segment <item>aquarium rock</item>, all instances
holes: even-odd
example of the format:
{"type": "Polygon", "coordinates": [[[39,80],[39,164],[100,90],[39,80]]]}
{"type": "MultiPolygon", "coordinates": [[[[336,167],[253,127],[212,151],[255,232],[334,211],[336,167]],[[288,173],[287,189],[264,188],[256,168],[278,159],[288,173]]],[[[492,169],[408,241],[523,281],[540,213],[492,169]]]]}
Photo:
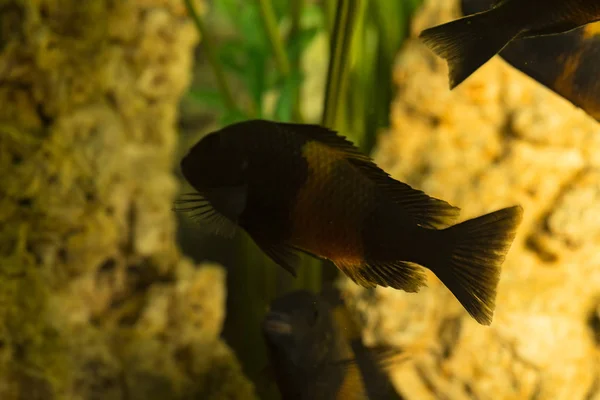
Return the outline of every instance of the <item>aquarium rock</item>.
{"type": "Polygon", "coordinates": [[[255,399],[253,387],[243,375],[234,354],[219,337],[223,323],[226,291],[224,269],[215,265],[196,266],[180,255],[175,240],[175,218],[171,209],[178,185],[172,172],[177,138],[175,128],[179,100],[189,84],[198,35],[180,0],[85,1],[15,0],[0,4],[0,227],[0,400],[70,399],[255,399]]]}
{"type": "Polygon", "coordinates": [[[524,206],[524,219],[502,269],[494,319],[490,327],[483,327],[470,318],[447,288],[431,273],[427,288],[413,294],[386,288],[367,290],[342,277],[338,283],[353,313],[362,326],[364,342],[368,345],[386,344],[404,349],[411,359],[394,367],[392,375],[399,391],[406,400],[449,399],[491,399],[583,400],[600,398],[600,307],[600,125],[581,110],[510,66],[497,56],[477,71],[455,90],[449,92],[446,62],[427,49],[416,37],[423,29],[460,17],[458,0],[426,0],[413,22],[411,39],[407,40],[398,56],[393,80],[398,92],[392,109],[390,130],[379,138],[375,158],[379,165],[398,179],[461,208],[460,221],[516,203],[524,206]]]}

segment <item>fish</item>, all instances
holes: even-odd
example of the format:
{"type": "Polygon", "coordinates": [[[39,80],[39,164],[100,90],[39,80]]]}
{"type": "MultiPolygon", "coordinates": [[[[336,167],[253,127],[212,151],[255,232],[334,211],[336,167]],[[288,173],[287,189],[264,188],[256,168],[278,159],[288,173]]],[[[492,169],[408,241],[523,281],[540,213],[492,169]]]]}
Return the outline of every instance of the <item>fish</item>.
{"type": "Polygon", "coordinates": [[[419,36],[420,40],[435,53],[447,61],[449,69],[449,85],[451,90],[460,84],[495,55],[502,51],[510,43],[519,39],[561,34],[600,20],[600,2],[596,0],[495,0],[489,9],[423,30],[419,36]]]}
{"type": "Polygon", "coordinates": [[[363,351],[360,360],[355,352],[356,342],[352,346],[343,326],[335,315],[344,304],[333,305],[323,296],[304,290],[298,290],[284,295],[274,300],[262,323],[262,329],[274,378],[283,400],[343,400],[365,400],[372,399],[395,400],[400,399],[387,374],[390,366],[406,360],[402,352],[387,347],[371,348],[362,347],[363,351]]]}
{"type": "Polygon", "coordinates": [[[459,209],[395,179],[381,169],[346,138],[335,131],[319,125],[288,123],[264,120],[249,120],[228,125],[201,138],[180,161],[183,178],[196,190],[176,202],[175,210],[190,212],[223,234],[239,228],[245,231],[263,252],[292,275],[296,276],[301,253],[330,261],[355,283],[366,288],[389,287],[415,293],[428,282],[424,267],[432,271],[454,295],[470,315],[479,323],[489,325],[492,320],[501,266],[516,234],[524,210],[519,204],[453,225],[452,221],[458,217],[459,209]]]}
{"type": "MultiPolygon", "coordinates": [[[[543,36],[516,40],[508,44],[499,54],[501,58],[515,68],[580,108],[593,118],[600,122],[600,22],[595,22],[559,35],[543,36]]],[[[469,15],[486,10],[494,2],[491,0],[461,0],[462,14],[469,15]]]]}

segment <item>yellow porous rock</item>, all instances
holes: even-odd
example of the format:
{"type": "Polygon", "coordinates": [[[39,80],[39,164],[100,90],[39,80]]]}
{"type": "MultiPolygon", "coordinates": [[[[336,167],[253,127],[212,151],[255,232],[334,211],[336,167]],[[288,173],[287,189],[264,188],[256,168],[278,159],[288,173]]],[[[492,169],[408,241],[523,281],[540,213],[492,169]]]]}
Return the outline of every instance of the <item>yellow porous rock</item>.
{"type": "Polygon", "coordinates": [[[379,140],[375,156],[378,163],[396,178],[461,208],[461,221],[514,204],[524,206],[524,220],[503,266],[493,322],[490,327],[478,325],[463,309],[450,292],[431,273],[428,286],[415,295],[382,287],[370,292],[343,278],[338,282],[354,314],[361,323],[366,344],[387,344],[406,349],[411,359],[394,367],[392,375],[399,391],[406,400],[449,399],[501,400],[506,399],[579,400],[600,398],[600,370],[598,362],[600,335],[600,125],[582,111],[515,69],[496,56],[453,91],[449,91],[446,61],[437,57],[417,39],[423,29],[460,17],[459,8],[456,0],[427,0],[414,21],[411,39],[407,40],[397,59],[394,78],[398,94],[392,108],[391,127],[379,140]]]}

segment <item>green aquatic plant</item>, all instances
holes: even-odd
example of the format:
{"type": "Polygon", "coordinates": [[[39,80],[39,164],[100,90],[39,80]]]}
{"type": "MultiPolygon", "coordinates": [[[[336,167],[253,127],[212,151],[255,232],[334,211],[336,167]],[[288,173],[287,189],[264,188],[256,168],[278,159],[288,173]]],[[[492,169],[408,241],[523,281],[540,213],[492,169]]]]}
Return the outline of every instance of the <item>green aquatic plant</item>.
{"type": "Polygon", "coordinates": [[[388,126],[391,101],[394,95],[391,80],[395,56],[408,33],[409,21],[411,16],[421,0],[386,1],[382,0],[364,0],[348,1],[328,1],[338,6],[328,6],[338,11],[336,16],[342,24],[332,31],[332,57],[328,79],[327,97],[323,123],[334,128],[350,138],[365,152],[369,152],[374,145],[378,129],[388,126]]]}
{"type": "Polygon", "coordinates": [[[253,2],[242,2],[235,0],[222,0],[214,2],[214,14],[221,16],[220,21],[231,26],[234,31],[233,37],[223,40],[217,48],[212,33],[194,8],[191,0],[185,0],[187,7],[204,39],[206,56],[216,78],[217,90],[206,88],[189,90],[188,97],[216,111],[219,116],[219,122],[223,125],[250,118],[269,118],[284,121],[302,121],[298,95],[303,78],[299,62],[300,56],[319,31],[320,8],[314,5],[304,5],[301,0],[288,1],[257,0],[253,2]],[[235,99],[226,75],[233,81],[238,81],[244,93],[236,93],[235,99]],[[272,109],[266,110],[266,99],[270,93],[275,93],[277,98],[272,109]],[[289,26],[284,37],[281,27],[284,23],[289,26]]]}
{"type": "MultiPolygon", "coordinates": [[[[191,0],[185,0],[186,6],[190,15],[196,26],[203,40],[204,46],[204,50],[211,65],[212,65],[219,88],[219,94],[217,98],[221,99],[224,106],[231,112],[237,112],[235,101],[231,89],[227,80],[223,69],[219,67],[218,54],[217,56],[214,40],[211,33],[206,28],[205,24],[196,11],[191,0]]],[[[192,91],[191,94],[197,96],[201,101],[202,99],[201,94],[192,91]]]]}

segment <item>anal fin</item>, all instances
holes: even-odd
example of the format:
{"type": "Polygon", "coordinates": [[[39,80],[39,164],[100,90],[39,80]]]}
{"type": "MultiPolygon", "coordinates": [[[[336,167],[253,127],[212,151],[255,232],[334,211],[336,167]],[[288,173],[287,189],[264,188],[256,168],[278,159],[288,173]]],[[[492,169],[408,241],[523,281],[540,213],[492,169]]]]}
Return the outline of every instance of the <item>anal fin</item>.
{"type": "Polygon", "coordinates": [[[297,277],[297,273],[300,263],[300,257],[296,250],[292,247],[282,242],[273,242],[264,238],[256,236],[252,236],[252,238],[259,248],[270,258],[276,263],[290,273],[292,276],[297,277]]]}
{"type": "Polygon", "coordinates": [[[354,265],[341,262],[337,262],[336,266],[357,284],[367,288],[372,288],[376,286],[390,287],[414,293],[419,291],[421,287],[426,286],[426,276],[422,267],[414,263],[402,261],[387,263],[370,263],[362,265],[354,265]]]}

